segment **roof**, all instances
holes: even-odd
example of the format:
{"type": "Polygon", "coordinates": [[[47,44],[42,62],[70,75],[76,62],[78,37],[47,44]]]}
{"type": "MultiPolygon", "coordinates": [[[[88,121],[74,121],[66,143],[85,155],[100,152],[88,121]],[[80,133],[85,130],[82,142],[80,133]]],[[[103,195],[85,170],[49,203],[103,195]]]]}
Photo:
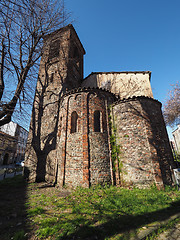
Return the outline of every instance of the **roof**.
{"type": "Polygon", "coordinates": [[[145,96],[141,95],[143,96],[136,96],[120,99],[118,99],[115,103],[114,101],[113,105],[116,105],[123,102],[128,102],[133,101],[140,100],[143,99],[141,100],[148,99],[149,100],[157,103],[161,105],[159,106],[162,106],[162,103],[158,101],[158,100],[151,97],[145,96]]]}
{"type": "Polygon", "coordinates": [[[57,30],[44,36],[44,40],[49,39],[47,38],[51,37],[59,32],[68,31],[66,30],[70,29],[75,33],[76,37],[80,44],[82,48],[83,52],[84,55],[86,52],[77,34],[77,33],[72,24],[68,24],[68,25],[57,30]]]}
{"type": "Polygon", "coordinates": [[[68,90],[63,94],[62,98],[68,95],[81,92],[90,92],[88,91],[99,92],[97,91],[107,93],[111,95],[114,99],[114,100],[118,100],[119,97],[118,97],[113,93],[105,89],[96,87],[97,88],[91,87],[93,88],[87,87],[89,88],[82,87],[84,88],[78,87],[80,88],[76,88],[68,90]]]}
{"type": "Polygon", "coordinates": [[[176,129],[171,132],[174,133],[179,130],[180,130],[180,124],[178,124],[176,129]]]}
{"type": "Polygon", "coordinates": [[[17,139],[17,136],[13,136],[1,131],[0,130],[0,135],[5,136],[12,139],[17,139]]]}

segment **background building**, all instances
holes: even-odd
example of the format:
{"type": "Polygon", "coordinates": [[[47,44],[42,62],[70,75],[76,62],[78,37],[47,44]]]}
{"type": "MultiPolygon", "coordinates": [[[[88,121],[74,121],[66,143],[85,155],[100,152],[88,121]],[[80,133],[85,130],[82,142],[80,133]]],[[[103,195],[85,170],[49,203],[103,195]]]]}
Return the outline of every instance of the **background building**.
{"type": "Polygon", "coordinates": [[[178,125],[177,129],[172,132],[174,139],[174,141],[175,149],[178,155],[180,155],[180,125],[178,125]]]}
{"type": "Polygon", "coordinates": [[[10,135],[0,131],[0,165],[5,165],[14,163],[14,156],[16,151],[17,141],[17,137],[13,136],[10,135]]]}
{"type": "Polygon", "coordinates": [[[18,124],[11,121],[11,122],[0,127],[1,135],[0,134],[1,140],[1,151],[0,164],[9,164],[17,162],[24,160],[24,158],[26,146],[28,135],[28,131],[26,130],[22,127],[18,125],[18,124]]]}

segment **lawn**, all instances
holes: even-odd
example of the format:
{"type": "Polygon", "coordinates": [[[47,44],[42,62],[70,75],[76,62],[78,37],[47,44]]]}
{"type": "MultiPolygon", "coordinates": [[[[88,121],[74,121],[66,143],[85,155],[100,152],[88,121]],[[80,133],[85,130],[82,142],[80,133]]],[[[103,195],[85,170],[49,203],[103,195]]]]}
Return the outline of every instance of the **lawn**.
{"type": "Polygon", "coordinates": [[[117,239],[129,240],[133,235],[136,240],[136,235],[142,229],[159,221],[165,220],[176,213],[180,212],[180,193],[177,189],[168,187],[164,190],[159,191],[154,186],[150,189],[129,189],[119,188],[112,186],[107,186],[103,187],[99,186],[89,189],[79,188],[72,191],[49,186],[46,184],[27,184],[20,175],[12,179],[8,179],[0,182],[0,240],[13,239],[18,240],[48,239],[52,240],[57,239],[117,239]]]}

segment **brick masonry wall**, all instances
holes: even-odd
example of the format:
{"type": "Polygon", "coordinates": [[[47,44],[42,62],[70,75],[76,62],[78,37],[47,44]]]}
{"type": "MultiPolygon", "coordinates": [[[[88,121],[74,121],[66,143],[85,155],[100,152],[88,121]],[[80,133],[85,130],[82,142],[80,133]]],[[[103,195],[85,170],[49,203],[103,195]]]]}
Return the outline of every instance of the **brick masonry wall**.
{"type": "MultiPolygon", "coordinates": [[[[106,103],[105,99],[107,98],[98,95],[101,95],[97,93],[98,94],[93,94],[89,95],[88,101],[89,107],[88,105],[89,113],[89,133],[90,155],[90,177],[91,185],[99,184],[110,183],[112,182],[110,168],[111,170],[110,161],[110,152],[108,140],[107,121],[108,116],[106,103]],[[94,129],[94,111],[97,111],[96,110],[100,111],[101,115],[100,116],[100,121],[101,125],[100,128],[100,132],[95,132],[94,129]]],[[[109,100],[108,103],[112,103],[112,99],[109,100]]]]}
{"type": "Polygon", "coordinates": [[[82,171],[83,161],[82,130],[82,125],[81,120],[82,116],[81,107],[81,95],[71,94],[63,98],[61,105],[61,113],[60,117],[61,127],[59,127],[58,132],[59,139],[57,148],[58,156],[58,167],[59,165],[57,184],[61,186],[66,185],[70,185],[75,187],[82,184],[83,180],[83,169],[82,171]],[[71,133],[71,113],[75,111],[78,115],[77,126],[77,132],[71,133]]]}
{"type": "Polygon", "coordinates": [[[44,50],[40,65],[38,78],[34,102],[30,127],[25,158],[25,169],[27,169],[27,174],[32,181],[46,181],[55,182],[57,175],[57,156],[58,154],[56,150],[59,139],[58,138],[58,133],[60,117],[60,101],[62,96],[67,89],[71,89],[73,87],[79,87],[83,77],[82,72],[82,66],[84,50],[79,41],[74,29],[71,27],[66,27],[46,37],[44,44],[44,50]],[[52,41],[59,40],[59,54],[54,56],[53,58],[49,58],[50,46],[52,41]],[[79,54],[77,59],[73,59],[73,48],[76,43],[76,48],[78,48],[79,54]],[[77,71],[71,75],[73,65],[79,63],[79,72],[77,71]]]}
{"type": "Polygon", "coordinates": [[[88,187],[95,184],[110,183],[111,181],[109,144],[108,143],[107,120],[106,105],[113,102],[114,98],[112,94],[102,90],[91,90],[86,89],[81,91],[68,94],[63,98],[61,113],[62,128],[58,130],[60,138],[59,139],[57,152],[59,157],[58,162],[59,160],[58,167],[59,165],[57,184],[73,187],[79,186],[88,187]],[[94,132],[94,111],[97,110],[101,112],[101,128],[100,132],[94,132]],[[78,116],[77,127],[77,132],[71,133],[71,115],[75,110],[78,116]]]}
{"type": "Polygon", "coordinates": [[[158,187],[163,187],[163,184],[171,184],[172,180],[170,166],[172,163],[172,154],[161,110],[161,105],[158,101],[144,97],[137,98],[121,101],[117,104],[114,105],[112,111],[114,122],[113,124],[117,127],[117,140],[121,147],[120,159],[123,163],[123,167],[121,175],[121,185],[134,185],[144,187],[152,185],[155,182],[158,187]]]}
{"type": "MultiPolygon", "coordinates": [[[[107,91],[101,89],[73,89],[79,87],[82,83],[83,75],[83,55],[85,52],[72,26],[68,26],[46,37],[45,41],[44,50],[40,66],[36,92],[33,108],[30,128],[25,159],[25,171],[31,181],[45,181],[56,183],[61,186],[66,185],[73,187],[79,186],[88,187],[92,185],[106,182],[119,184],[119,173],[113,174],[112,167],[110,149],[110,137],[108,125],[108,107],[116,100],[113,94],[107,91]],[[56,50],[54,57],[49,57],[50,49],[53,41],[60,43],[59,54],[56,50]],[[71,132],[71,114],[75,111],[77,114],[77,131],[71,132]],[[99,111],[100,123],[95,132],[94,122],[94,112],[99,111]],[[73,88],[72,92],[66,92],[73,88]],[[113,175],[116,180],[114,182],[113,175]]],[[[123,164],[123,168],[120,177],[121,185],[149,186],[155,182],[160,188],[165,184],[171,184],[172,180],[171,176],[170,165],[172,165],[172,155],[164,122],[161,110],[161,105],[158,101],[145,97],[137,97],[132,99],[122,100],[112,106],[112,114],[113,124],[117,129],[117,142],[121,147],[121,151],[120,158],[123,164]]]]}
{"type": "Polygon", "coordinates": [[[41,61],[38,78],[32,114],[29,134],[28,138],[27,147],[25,158],[25,166],[29,169],[30,173],[29,177],[32,181],[36,180],[40,181],[45,179],[51,182],[55,181],[54,180],[55,172],[56,150],[57,132],[57,128],[59,117],[59,104],[60,98],[64,91],[62,84],[62,79],[66,79],[67,75],[67,67],[65,70],[65,59],[68,55],[67,49],[68,45],[69,32],[67,31],[63,36],[59,36],[61,39],[61,51],[63,51],[60,56],[61,65],[55,58],[51,60],[51,62],[48,61],[49,45],[48,41],[44,47],[45,51],[41,61]],[[58,73],[61,69],[61,75],[58,73]],[[53,80],[52,77],[52,72],[53,74],[53,80]]]}

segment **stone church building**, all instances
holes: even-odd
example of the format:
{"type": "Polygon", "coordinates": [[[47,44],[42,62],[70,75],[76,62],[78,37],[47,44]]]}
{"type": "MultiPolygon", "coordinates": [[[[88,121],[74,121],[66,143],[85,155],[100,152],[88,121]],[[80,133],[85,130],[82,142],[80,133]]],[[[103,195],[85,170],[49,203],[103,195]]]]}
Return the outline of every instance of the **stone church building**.
{"type": "Polygon", "coordinates": [[[168,137],[161,110],[161,103],[153,98],[150,82],[151,73],[147,71],[128,72],[95,72],[83,79],[83,57],[85,51],[72,25],[68,25],[45,37],[43,55],[41,60],[32,114],[25,160],[25,173],[31,181],[45,181],[62,186],[76,187],[78,186],[89,187],[93,185],[106,183],[121,186],[130,186],[147,187],[155,183],[158,187],[162,187],[166,184],[172,184],[172,177],[173,159],[168,137]]]}

